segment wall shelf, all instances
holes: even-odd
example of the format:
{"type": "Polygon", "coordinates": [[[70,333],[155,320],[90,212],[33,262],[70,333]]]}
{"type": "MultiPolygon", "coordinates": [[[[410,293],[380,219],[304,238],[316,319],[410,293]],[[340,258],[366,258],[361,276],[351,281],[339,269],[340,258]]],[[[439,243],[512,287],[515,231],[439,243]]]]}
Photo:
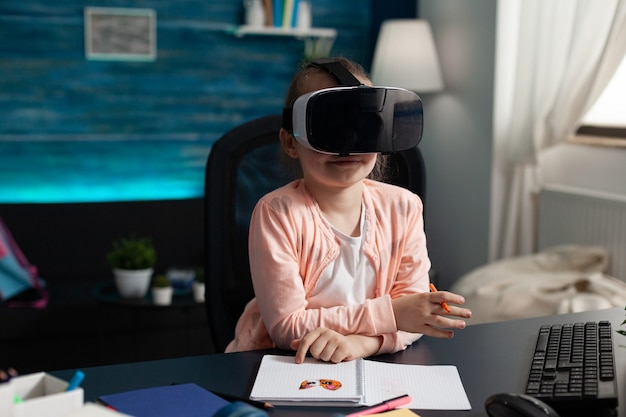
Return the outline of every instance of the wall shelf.
{"type": "Polygon", "coordinates": [[[303,39],[311,37],[316,38],[330,38],[335,39],[337,34],[336,30],[331,28],[311,28],[307,29],[274,27],[259,27],[243,25],[231,28],[231,32],[234,36],[241,37],[248,35],[288,36],[290,36],[299,39],[303,39]]]}
{"type": "Polygon", "coordinates": [[[253,36],[283,36],[292,37],[299,40],[303,40],[305,44],[304,56],[308,58],[314,58],[326,56],[329,54],[338,32],[332,28],[311,28],[307,29],[274,27],[256,27],[243,25],[230,28],[226,31],[236,37],[253,36]]]}

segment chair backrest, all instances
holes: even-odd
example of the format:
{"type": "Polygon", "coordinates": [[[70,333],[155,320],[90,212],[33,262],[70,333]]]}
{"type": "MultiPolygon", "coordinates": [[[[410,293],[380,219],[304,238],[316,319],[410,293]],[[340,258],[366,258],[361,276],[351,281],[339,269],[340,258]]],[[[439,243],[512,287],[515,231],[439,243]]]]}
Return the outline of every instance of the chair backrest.
{"type": "MultiPolygon", "coordinates": [[[[246,304],[254,295],[250,275],[248,256],[248,232],[251,213],[258,200],[267,193],[295,179],[295,174],[280,161],[280,146],[278,138],[282,115],[272,115],[250,121],[231,130],[214,143],[208,158],[205,176],[205,217],[204,222],[206,295],[205,300],[212,340],[217,351],[223,351],[234,336],[235,325],[246,304]]],[[[424,199],[426,190],[424,161],[418,148],[391,155],[389,166],[389,182],[408,188],[424,199]]]]}

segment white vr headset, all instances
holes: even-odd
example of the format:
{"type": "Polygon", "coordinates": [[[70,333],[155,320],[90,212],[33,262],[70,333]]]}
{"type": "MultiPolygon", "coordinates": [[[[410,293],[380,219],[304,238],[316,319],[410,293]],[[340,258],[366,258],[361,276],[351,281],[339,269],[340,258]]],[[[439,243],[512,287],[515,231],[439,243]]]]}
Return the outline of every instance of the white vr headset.
{"type": "Polygon", "coordinates": [[[323,153],[337,155],[344,155],[366,153],[389,153],[409,149],[418,145],[422,137],[423,125],[423,109],[421,100],[416,93],[401,88],[387,87],[371,87],[363,85],[344,67],[337,60],[314,60],[313,65],[321,66],[329,70],[342,86],[324,89],[302,95],[295,102],[292,108],[286,108],[283,112],[283,127],[292,133],[297,141],[307,148],[323,153]]]}

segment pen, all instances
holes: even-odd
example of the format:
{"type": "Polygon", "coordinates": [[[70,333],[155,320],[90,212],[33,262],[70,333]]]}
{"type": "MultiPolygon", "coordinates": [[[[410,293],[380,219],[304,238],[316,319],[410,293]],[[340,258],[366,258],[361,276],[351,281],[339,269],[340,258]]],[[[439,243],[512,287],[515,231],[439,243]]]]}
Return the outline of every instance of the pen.
{"type": "Polygon", "coordinates": [[[239,402],[243,402],[253,406],[260,409],[270,409],[275,407],[271,403],[265,402],[256,401],[244,398],[242,398],[232,395],[224,393],[217,392],[211,390],[211,392],[227,401],[234,402],[238,401],[239,402]]]}
{"type": "Polygon", "coordinates": [[[409,404],[412,400],[409,395],[404,395],[397,397],[384,401],[379,404],[359,410],[353,413],[347,415],[344,417],[357,417],[362,416],[369,415],[390,410],[397,408],[402,405],[409,404]]]}
{"type": "Polygon", "coordinates": [[[67,391],[71,391],[77,388],[82,382],[85,376],[85,375],[81,370],[77,370],[71,379],[66,390],[67,391]]]}
{"type": "MultiPolygon", "coordinates": [[[[446,312],[450,313],[450,311],[449,307],[446,302],[442,302],[441,305],[445,310],[446,312]]],[[[437,292],[437,290],[434,284],[430,283],[429,286],[430,290],[433,292],[437,292]]]]}

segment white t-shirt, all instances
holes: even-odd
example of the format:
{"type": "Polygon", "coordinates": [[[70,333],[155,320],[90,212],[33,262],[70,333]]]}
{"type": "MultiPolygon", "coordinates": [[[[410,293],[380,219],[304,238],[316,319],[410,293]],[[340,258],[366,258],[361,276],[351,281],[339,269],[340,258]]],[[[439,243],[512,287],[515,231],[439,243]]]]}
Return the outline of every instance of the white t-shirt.
{"type": "Polygon", "coordinates": [[[373,298],[375,293],[376,275],[373,266],[362,249],[362,239],[366,234],[364,217],[366,208],[362,205],[360,223],[360,235],[356,237],[349,236],[337,229],[329,223],[340,242],[340,253],[336,260],[327,266],[322,273],[314,291],[309,300],[309,307],[313,308],[326,307],[331,307],[339,305],[355,305],[362,304],[367,298],[373,298]]]}

